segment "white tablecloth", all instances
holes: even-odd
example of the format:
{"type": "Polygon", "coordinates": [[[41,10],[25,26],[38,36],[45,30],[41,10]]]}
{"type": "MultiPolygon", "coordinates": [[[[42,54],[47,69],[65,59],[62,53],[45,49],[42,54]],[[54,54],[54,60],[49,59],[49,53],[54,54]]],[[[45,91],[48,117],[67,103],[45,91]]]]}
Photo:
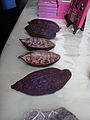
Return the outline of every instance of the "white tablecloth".
{"type": "Polygon", "coordinates": [[[37,70],[43,69],[45,68],[40,68],[27,65],[16,57],[26,52],[27,51],[24,46],[20,43],[19,38],[25,38],[29,37],[29,36],[23,28],[27,25],[27,21],[32,19],[37,18],[37,0],[33,0],[28,2],[26,6],[18,20],[6,44],[1,56],[0,61],[0,120],[23,120],[23,117],[24,113],[30,110],[37,108],[43,110],[49,110],[61,107],[65,107],[66,108],[72,112],[81,120],[90,120],[90,80],[89,76],[90,72],[90,20],[89,18],[87,19],[85,28],[84,32],[80,32],[80,31],[75,35],[72,34],[72,30],[71,29],[66,27],[66,23],[64,20],[50,19],[55,22],[63,28],[57,33],[56,37],[53,41],[56,45],[56,46],[52,51],[57,53],[61,55],[61,59],[56,63],[48,67],[55,67],[60,69],[64,69],[65,68],[70,69],[72,73],[72,77],[64,87],[64,88],[51,95],[38,96],[29,96],[11,89],[11,85],[13,84],[20,79],[30,73],[37,70]]]}

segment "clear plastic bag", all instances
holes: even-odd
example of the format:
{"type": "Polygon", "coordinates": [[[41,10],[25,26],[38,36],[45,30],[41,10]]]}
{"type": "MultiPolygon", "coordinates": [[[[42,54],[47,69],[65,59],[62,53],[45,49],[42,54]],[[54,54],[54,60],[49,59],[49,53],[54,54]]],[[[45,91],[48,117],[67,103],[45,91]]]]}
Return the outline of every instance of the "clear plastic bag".
{"type": "Polygon", "coordinates": [[[43,112],[39,110],[34,110],[30,112],[27,112],[24,117],[24,120],[78,120],[78,118],[76,118],[76,116],[72,113],[66,109],[62,107],[62,108],[57,109],[55,110],[49,111],[45,111],[43,112]]]}

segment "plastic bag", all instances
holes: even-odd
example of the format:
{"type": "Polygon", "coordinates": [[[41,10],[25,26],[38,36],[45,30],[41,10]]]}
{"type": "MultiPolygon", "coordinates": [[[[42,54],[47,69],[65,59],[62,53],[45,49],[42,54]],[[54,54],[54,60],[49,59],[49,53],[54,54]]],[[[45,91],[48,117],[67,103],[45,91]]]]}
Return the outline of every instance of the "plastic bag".
{"type": "Polygon", "coordinates": [[[25,115],[24,120],[78,120],[78,118],[72,113],[66,109],[62,107],[62,108],[57,109],[55,110],[49,111],[45,111],[43,112],[39,110],[34,110],[30,112],[27,112],[25,115]]]}

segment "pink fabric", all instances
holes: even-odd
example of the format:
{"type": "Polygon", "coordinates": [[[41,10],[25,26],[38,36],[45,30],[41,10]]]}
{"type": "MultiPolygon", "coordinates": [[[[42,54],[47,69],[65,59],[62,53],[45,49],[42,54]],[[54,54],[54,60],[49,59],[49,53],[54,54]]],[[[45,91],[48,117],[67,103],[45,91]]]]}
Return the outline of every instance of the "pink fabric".
{"type": "Polygon", "coordinates": [[[50,13],[56,13],[57,12],[57,8],[53,9],[55,8],[45,7],[39,7],[38,10],[39,14],[40,12],[47,13],[45,12],[50,13]]]}
{"type": "Polygon", "coordinates": [[[57,13],[57,17],[61,19],[64,19],[65,13],[66,15],[70,6],[71,2],[62,2],[62,0],[59,0],[59,5],[57,13]]]}
{"type": "Polygon", "coordinates": [[[38,13],[39,18],[40,17],[49,18],[57,18],[57,17],[56,13],[40,13],[42,12],[38,13]]]}
{"type": "Polygon", "coordinates": [[[38,6],[48,6],[53,7],[57,7],[56,0],[39,0],[38,2],[38,6]]]}
{"type": "Polygon", "coordinates": [[[49,17],[50,19],[49,15],[53,17],[52,18],[54,17],[62,19],[64,19],[65,13],[66,15],[70,6],[71,2],[65,2],[61,0],[38,0],[38,12],[40,16],[41,13],[41,11],[43,15],[41,16],[49,17]],[[58,5],[57,3],[58,1],[58,5]]]}

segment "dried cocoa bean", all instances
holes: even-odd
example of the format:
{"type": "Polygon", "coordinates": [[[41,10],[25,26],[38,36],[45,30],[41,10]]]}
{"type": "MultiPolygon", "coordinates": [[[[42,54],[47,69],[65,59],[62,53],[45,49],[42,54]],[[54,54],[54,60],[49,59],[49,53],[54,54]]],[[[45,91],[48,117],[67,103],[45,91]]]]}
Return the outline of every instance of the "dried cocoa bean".
{"type": "Polygon", "coordinates": [[[25,47],[29,50],[49,50],[55,47],[55,44],[49,40],[47,39],[35,37],[31,37],[33,38],[20,39],[20,40],[25,47]]]}
{"type": "Polygon", "coordinates": [[[23,60],[25,62],[30,65],[41,67],[46,66],[53,64],[59,60],[60,59],[60,55],[53,52],[42,50],[34,50],[29,52],[28,52],[18,57],[18,58],[23,60]]]}
{"type": "Polygon", "coordinates": [[[68,81],[71,77],[71,72],[67,69],[62,70],[55,68],[49,68],[45,69],[33,72],[29,74],[20,80],[18,81],[13,85],[11,85],[11,88],[24,93],[30,95],[36,96],[41,95],[50,94],[55,92],[60,89],[64,87],[64,86],[68,81]]]}

